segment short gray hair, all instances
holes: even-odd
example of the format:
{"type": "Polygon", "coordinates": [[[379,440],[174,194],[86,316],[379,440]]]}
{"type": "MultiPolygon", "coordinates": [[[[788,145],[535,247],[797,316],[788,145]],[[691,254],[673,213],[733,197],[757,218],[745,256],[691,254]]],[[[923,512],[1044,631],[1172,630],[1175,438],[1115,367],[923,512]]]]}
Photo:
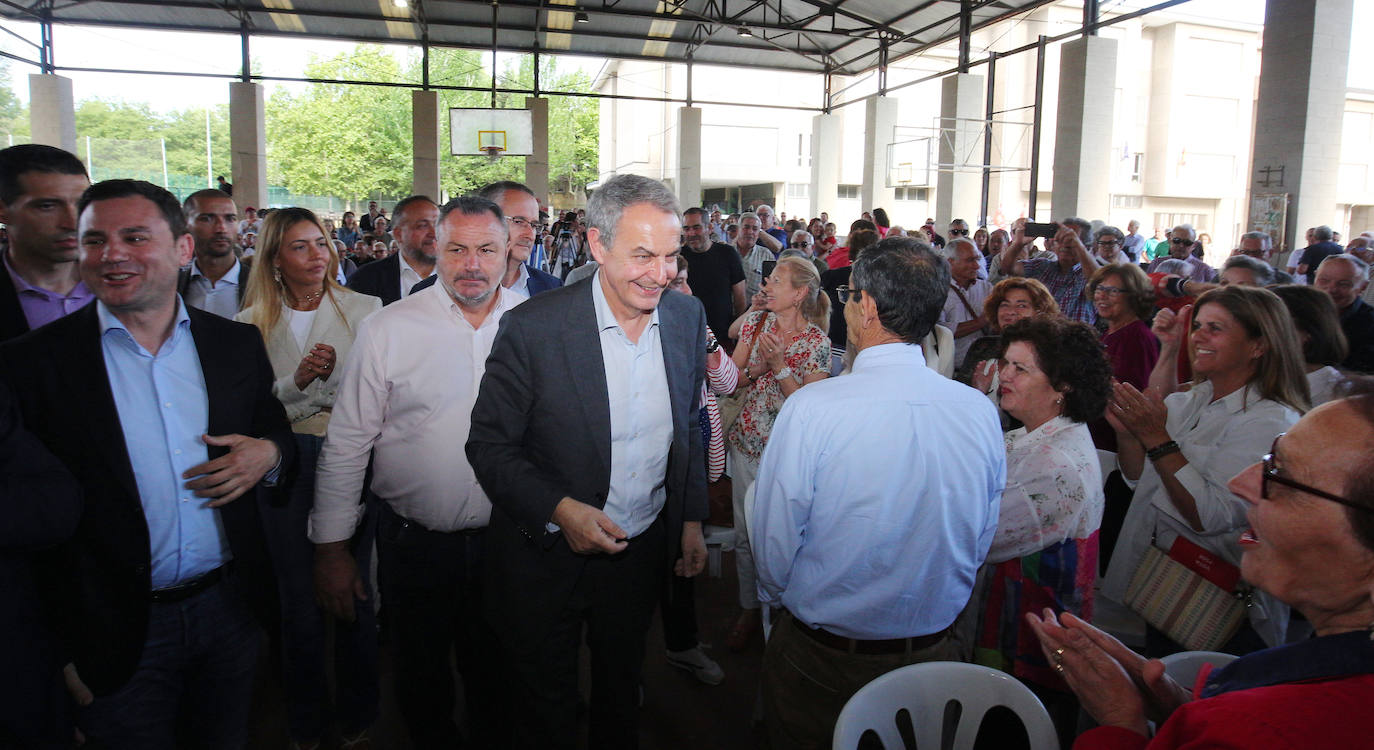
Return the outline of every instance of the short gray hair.
{"type": "Polygon", "coordinates": [[[1063,220],[1061,224],[1075,227],[1079,237],[1085,246],[1090,244],[1092,240],[1092,222],[1078,217],[1069,217],[1063,220]]]}
{"type": "Polygon", "coordinates": [[[798,237],[804,237],[811,240],[814,244],[815,238],[811,233],[805,230],[795,230],[792,234],[790,238],[791,243],[797,241],[798,237]]]}
{"type": "Polygon", "coordinates": [[[634,205],[646,203],[663,212],[678,217],[681,213],[676,196],[662,182],[630,173],[613,177],[594,191],[587,204],[586,215],[587,226],[598,229],[601,245],[609,250],[613,245],[616,228],[625,210],[634,205]]]}
{"type": "Polygon", "coordinates": [[[1170,230],[1171,233],[1183,230],[1187,235],[1188,242],[1196,242],[1197,238],[1197,232],[1191,224],[1185,223],[1177,225],[1170,230]]]}
{"type": "Polygon", "coordinates": [[[1340,253],[1331,255],[1324,259],[1323,264],[1335,260],[1340,260],[1348,262],[1355,269],[1357,277],[1362,281],[1369,281],[1370,267],[1368,263],[1351,253],[1340,253]]]}
{"type": "Polygon", "coordinates": [[[1330,241],[1333,237],[1333,230],[1328,225],[1321,225],[1313,228],[1313,235],[1314,239],[1320,242],[1323,241],[1330,241]]]}
{"type": "Polygon", "coordinates": [[[976,244],[970,239],[966,237],[957,237],[950,240],[944,245],[943,250],[944,257],[951,262],[957,258],[957,249],[959,245],[967,244],[976,257],[982,257],[978,249],[976,244]]]}
{"type": "Polygon", "coordinates": [[[1268,263],[1247,255],[1235,255],[1227,258],[1222,267],[1222,272],[1232,268],[1240,268],[1251,272],[1259,286],[1269,286],[1275,282],[1275,271],[1268,263]]]}
{"type": "Polygon", "coordinates": [[[739,216],[736,223],[741,223],[747,218],[751,218],[761,223],[761,220],[756,211],[748,211],[742,212],[739,216]]]}
{"type": "Polygon", "coordinates": [[[1251,239],[1260,241],[1262,251],[1266,253],[1270,252],[1272,245],[1272,238],[1268,233],[1260,231],[1249,231],[1241,235],[1241,240],[1251,239]]]}
{"type": "Polygon", "coordinates": [[[1190,273],[1189,265],[1184,261],[1176,258],[1170,258],[1160,262],[1156,268],[1156,272],[1177,275],[1186,275],[1190,273]]]}

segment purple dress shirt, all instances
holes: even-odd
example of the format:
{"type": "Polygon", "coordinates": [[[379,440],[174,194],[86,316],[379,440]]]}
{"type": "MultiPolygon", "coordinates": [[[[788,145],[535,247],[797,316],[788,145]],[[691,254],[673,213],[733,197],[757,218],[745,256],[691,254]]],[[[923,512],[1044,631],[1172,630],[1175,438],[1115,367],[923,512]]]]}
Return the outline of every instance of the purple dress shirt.
{"type": "Polygon", "coordinates": [[[4,265],[12,280],[22,309],[30,329],[36,329],[82,308],[94,299],[94,295],[81,280],[67,295],[63,296],[42,288],[31,285],[16,272],[9,260],[8,253],[4,253],[4,265]]]}

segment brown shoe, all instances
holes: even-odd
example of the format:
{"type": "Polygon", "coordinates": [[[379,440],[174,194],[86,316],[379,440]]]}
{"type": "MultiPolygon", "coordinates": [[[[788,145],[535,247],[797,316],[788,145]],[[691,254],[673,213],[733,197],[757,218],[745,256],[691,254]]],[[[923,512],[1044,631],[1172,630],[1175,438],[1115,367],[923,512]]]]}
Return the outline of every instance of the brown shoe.
{"type": "Polygon", "coordinates": [[[739,653],[745,651],[753,641],[756,634],[762,633],[761,609],[752,609],[750,610],[743,610],[737,619],[726,639],[727,648],[734,653],[739,653]]]}

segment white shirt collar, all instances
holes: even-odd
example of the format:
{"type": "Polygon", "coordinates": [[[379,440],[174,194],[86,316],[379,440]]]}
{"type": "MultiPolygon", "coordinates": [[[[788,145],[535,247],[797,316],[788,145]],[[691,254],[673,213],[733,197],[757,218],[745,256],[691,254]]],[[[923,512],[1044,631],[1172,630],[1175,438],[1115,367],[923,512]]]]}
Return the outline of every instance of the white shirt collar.
{"type": "MultiPolygon", "coordinates": [[[[600,281],[602,269],[598,268],[592,278],[593,295],[594,307],[599,331],[603,331],[609,328],[623,328],[611,310],[602,288],[600,281]]],[[[653,327],[659,325],[659,313],[657,305],[650,316],[649,327],[653,327]]]]}

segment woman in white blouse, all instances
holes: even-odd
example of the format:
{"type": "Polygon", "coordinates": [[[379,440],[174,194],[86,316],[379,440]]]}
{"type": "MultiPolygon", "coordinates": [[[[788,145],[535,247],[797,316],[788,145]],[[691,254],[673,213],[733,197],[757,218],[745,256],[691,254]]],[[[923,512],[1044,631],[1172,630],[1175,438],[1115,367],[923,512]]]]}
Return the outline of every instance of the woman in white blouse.
{"type": "Polygon", "coordinates": [[[1005,434],[1008,455],[1006,485],[1000,505],[998,526],[981,580],[975,642],[975,661],[1013,673],[1033,687],[1053,714],[1071,722],[1078,706],[1059,675],[1047,664],[1024,614],[1050,608],[1091,620],[1097,564],[1098,532],[1104,506],[1103,483],[1098,458],[1086,423],[1103,415],[1111,390],[1111,367],[1094,328],[1056,316],[1038,316],[1013,323],[1001,331],[1000,406],[1025,425],[1005,434]]]}
{"type": "MultiPolygon", "coordinates": [[[[253,324],[262,332],[275,377],[274,392],[285,408],[297,442],[299,462],[286,508],[263,508],[264,524],[277,573],[282,615],[282,658],[291,738],[302,747],[315,747],[329,726],[324,616],[313,600],[313,547],[307,536],[307,521],[313,500],[315,464],[328,425],[338,383],[333,373],[349,352],[358,323],[381,307],[380,299],[341,287],[336,279],[339,260],[321,223],[312,212],[298,207],[271,211],[259,237],[259,248],[245,295],[245,308],[235,319],[253,324]]],[[[335,712],[346,740],[363,737],[377,716],[376,631],[370,606],[360,604],[356,623],[338,623],[335,641],[338,686],[335,712]]],[[[355,554],[366,555],[372,540],[363,538],[373,525],[363,521],[355,554]]],[[[359,571],[367,571],[367,564],[359,558],[359,571]]]]}
{"type": "MultiPolygon", "coordinates": [[[[1146,395],[1128,384],[1117,384],[1107,416],[1118,434],[1118,462],[1124,478],[1136,488],[1101,593],[1120,602],[1150,543],[1166,553],[1180,536],[1238,567],[1240,560],[1238,541],[1246,526],[1246,504],[1227,489],[1228,482],[1270,448],[1276,436],[1291,426],[1308,407],[1309,393],[1298,336],[1290,314],[1278,297],[1267,289],[1232,285],[1207,291],[1192,305],[1193,328],[1189,345],[1195,382],[1185,392],[1174,382],[1188,308],[1159,311],[1153,327],[1162,349],[1146,395]]],[[[1220,650],[1240,654],[1284,643],[1289,616],[1288,606],[1258,590],[1247,610],[1249,622],[1220,650]]],[[[1184,649],[1160,631],[1148,627],[1146,656],[1157,657],[1184,649]]]]}

